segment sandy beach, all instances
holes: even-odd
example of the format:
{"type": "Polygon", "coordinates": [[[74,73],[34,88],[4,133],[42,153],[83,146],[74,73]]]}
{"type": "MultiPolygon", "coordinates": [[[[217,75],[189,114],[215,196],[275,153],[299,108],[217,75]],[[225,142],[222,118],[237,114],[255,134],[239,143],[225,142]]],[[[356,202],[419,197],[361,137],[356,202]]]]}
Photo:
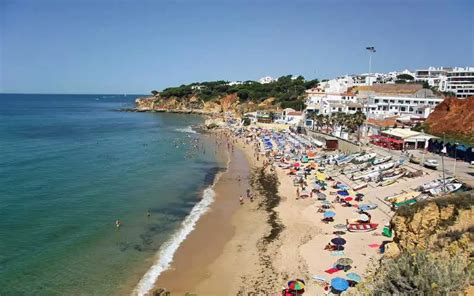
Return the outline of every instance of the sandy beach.
{"type": "MultiPolygon", "coordinates": [[[[183,295],[187,292],[199,295],[279,295],[289,279],[300,278],[306,280],[306,290],[312,295],[320,295],[324,292],[321,279],[328,281],[337,276],[344,276],[344,271],[340,270],[332,274],[324,272],[333,267],[339,258],[345,257],[353,259],[350,271],[362,275],[370,262],[380,256],[379,247],[383,242],[390,239],[381,235],[382,226],[389,222],[392,215],[389,205],[384,201],[384,197],[410,190],[424,183],[439,177],[437,172],[428,171],[421,177],[409,179],[404,178],[393,185],[381,188],[373,185],[358,191],[364,194],[364,203],[372,203],[377,205],[377,209],[371,211],[373,221],[379,225],[377,231],[362,233],[349,233],[343,236],[347,243],[343,252],[332,252],[323,249],[334,237],[335,225],[355,220],[358,216],[354,208],[334,204],[336,214],[334,223],[326,224],[321,221],[323,214],[318,212],[318,202],[314,199],[297,199],[296,188],[288,171],[277,167],[262,167],[266,157],[261,155],[257,161],[254,144],[246,144],[243,139],[229,138],[231,145],[235,145],[234,151],[229,152],[229,168],[221,176],[215,185],[216,198],[211,210],[200,219],[195,229],[180,247],[175,255],[171,268],[159,277],[155,287],[163,288],[175,295],[183,295]],[[243,205],[239,205],[238,196],[246,194],[246,189],[251,187],[255,197],[253,202],[246,198],[243,205]]],[[[335,171],[326,173],[336,180],[352,186],[353,182],[345,176],[335,171]]],[[[325,192],[329,197],[335,194],[336,189],[328,188],[325,192]]]]}

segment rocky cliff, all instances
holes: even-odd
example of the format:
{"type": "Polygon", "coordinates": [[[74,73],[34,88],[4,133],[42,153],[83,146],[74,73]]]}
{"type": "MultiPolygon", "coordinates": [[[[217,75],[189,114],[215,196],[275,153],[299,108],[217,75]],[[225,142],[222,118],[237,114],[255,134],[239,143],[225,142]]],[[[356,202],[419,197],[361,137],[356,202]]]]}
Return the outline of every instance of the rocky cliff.
{"type": "Polygon", "coordinates": [[[154,96],[139,98],[135,99],[136,111],[154,111],[189,112],[207,114],[213,114],[225,112],[230,112],[236,114],[241,114],[258,110],[276,110],[275,102],[275,98],[272,97],[265,100],[258,104],[250,100],[243,102],[241,102],[236,94],[230,94],[205,102],[194,96],[186,99],[172,97],[170,98],[162,98],[158,95],[154,96]]]}
{"type": "Polygon", "coordinates": [[[391,257],[397,257],[401,251],[422,250],[426,250],[453,253],[454,252],[461,252],[467,255],[474,252],[473,237],[474,239],[474,194],[473,191],[451,195],[432,200],[421,202],[410,207],[401,208],[392,219],[391,223],[395,234],[393,242],[386,245],[386,256],[391,257]]]}
{"type": "Polygon", "coordinates": [[[459,137],[466,140],[471,143],[474,143],[474,97],[470,97],[465,99],[449,98],[445,99],[443,102],[436,106],[433,112],[429,116],[425,123],[428,127],[428,132],[435,135],[442,136],[444,132],[447,136],[455,137],[459,137]]]}

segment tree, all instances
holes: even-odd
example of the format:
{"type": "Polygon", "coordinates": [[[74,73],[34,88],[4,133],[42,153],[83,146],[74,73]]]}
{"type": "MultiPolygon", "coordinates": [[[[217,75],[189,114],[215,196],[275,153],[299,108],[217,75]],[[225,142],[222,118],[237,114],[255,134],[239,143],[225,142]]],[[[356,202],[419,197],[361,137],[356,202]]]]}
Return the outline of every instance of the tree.
{"type": "Polygon", "coordinates": [[[160,93],[156,90],[152,90],[151,93],[153,96],[156,96],[160,93]]]}
{"type": "Polygon", "coordinates": [[[404,80],[413,81],[414,79],[414,77],[412,75],[408,74],[404,74],[406,73],[397,75],[397,80],[404,80]]]}

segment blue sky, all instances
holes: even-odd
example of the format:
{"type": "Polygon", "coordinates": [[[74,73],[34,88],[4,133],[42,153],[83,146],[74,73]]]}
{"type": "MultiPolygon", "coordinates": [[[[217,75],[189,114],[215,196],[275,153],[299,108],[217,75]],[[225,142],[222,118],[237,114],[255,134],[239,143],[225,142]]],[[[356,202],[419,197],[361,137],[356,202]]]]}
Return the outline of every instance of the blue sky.
{"type": "Polygon", "coordinates": [[[265,75],[278,76],[289,74],[301,74],[307,78],[329,78],[339,75],[366,72],[368,68],[368,55],[364,47],[372,45],[377,48],[373,61],[373,71],[413,69],[432,65],[457,66],[474,66],[474,1],[297,1],[216,1],[68,0],[0,0],[0,92],[51,93],[146,93],[150,90],[197,81],[210,80],[238,80],[257,79],[265,75]]]}

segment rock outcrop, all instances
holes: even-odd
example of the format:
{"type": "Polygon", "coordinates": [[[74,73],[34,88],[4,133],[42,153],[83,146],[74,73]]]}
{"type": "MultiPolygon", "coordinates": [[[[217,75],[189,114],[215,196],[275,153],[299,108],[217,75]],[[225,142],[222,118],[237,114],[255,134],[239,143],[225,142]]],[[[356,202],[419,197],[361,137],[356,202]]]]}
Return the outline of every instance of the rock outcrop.
{"type": "Polygon", "coordinates": [[[434,111],[430,114],[425,123],[428,125],[429,133],[440,136],[444,133],[449,136],[464,138],[470,142],[474,143],[474,97],[470,97],[465,99],[448,98],[435,107],[434,111]]]}
{"type": "Polygon", "coordinates": [[[445,251],[450,253],[459,251],[468,254],[474,251],[473,239],[474,237],[474,195],[471,191],[419,203],[409,208],[401,209],[397,213],[392,219],[391,224],[395,233],[394,241],[386,245],[386,256],[391,257],[396,257],[400,251],[411,250],[422,250],[445,251]]]}

